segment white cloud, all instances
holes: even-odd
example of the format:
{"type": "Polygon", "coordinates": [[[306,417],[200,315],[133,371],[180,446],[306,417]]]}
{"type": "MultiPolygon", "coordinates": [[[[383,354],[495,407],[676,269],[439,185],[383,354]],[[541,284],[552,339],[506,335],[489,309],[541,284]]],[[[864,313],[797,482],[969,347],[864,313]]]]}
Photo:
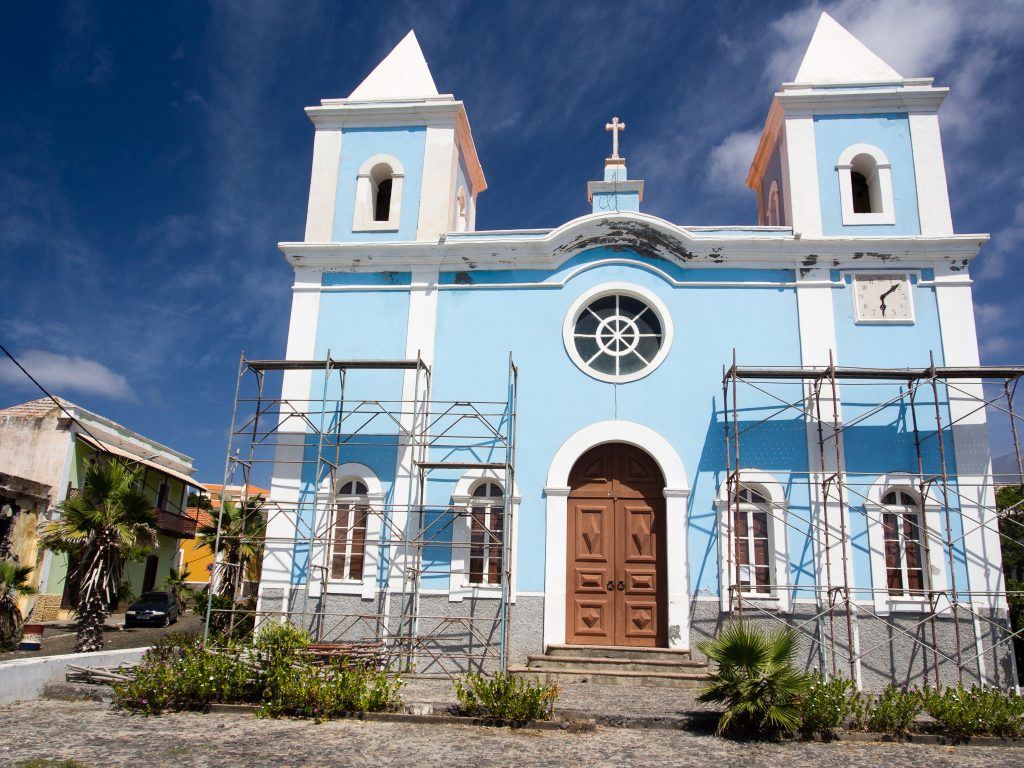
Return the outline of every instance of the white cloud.
{"type": "Polygon", "coordinates": [[[1019,244],[1024,238],[1024,201],[1020,201],[1015,205],[1013,218],[1007,225],[995,232],[990,246],[984,249],[978,258],[978,266],[976,277],[980,280],[988,281],[1004,277],[1008,259],[1017,256],[1019,244]]]}
{"type": "MultiPolygon", "coordinates": [[[[40,383],[54,394],[62,394],[67,390],[99,395],[115,399],[135,400],[135,396],[125,377],[112,371],[101,363],[85,357],[65,355],[38,349],[30,349],[18,355],[19,361],[40,383]]],[[[32,387],[31,381],[6,357],[0,360],[0,382],[10,385],[32,387]]]]}
{"type": "Polygon", "coordinates": [[[976,303],[974,308],[978,327],[988,330],[995,330],[1005,326],[1008,318],[1008,314],[1006,308],[1001,305],[981,303],[976,303]]]}
{"type": "Polygon", "coordinates": [[[712,187],[723,188],[730,190],[745,190],[745,180],[756,150],[761,133],[759,129],[732,133],[711,150],[708,159],[708,168],[709,182],[712,187]]]}
{"type": "Polygon", "coordinates": [[[779,41],[765,68],[766,77],[772,86],[794,78],[821,11],[827,11],[868,47],[905,77],[933,76],[949,66],[946,82],[936,83],[950,86],[951,92],[942,111],[945,132],[972,138],[983,132],[984,122],[977,117],[1003,107],[987,95],[985,85],[1000,69],[1002,50],[1017,45],[1024,28],[1024,14],[1019,3],[1003,0],[981,3],[966,3],[955,0],[842,0],[824,3],[813,0],[809,4],[782,17],[770,26],[779,41]]]}

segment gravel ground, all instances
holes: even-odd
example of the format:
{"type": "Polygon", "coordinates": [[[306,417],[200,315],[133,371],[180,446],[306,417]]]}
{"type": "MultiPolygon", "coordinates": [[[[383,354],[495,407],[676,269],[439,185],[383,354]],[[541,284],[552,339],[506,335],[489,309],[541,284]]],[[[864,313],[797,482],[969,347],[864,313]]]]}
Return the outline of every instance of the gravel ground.
{"type": "MultiPolygon", "coordinates": [[[[202,619],[189,611],[179,619],[177,623],[167,628],[139,628],[123,629],[124,614],[113,615],[109,618],[104,630],[104,649],[108,650],[150,646],[156,639],[169,632],[186,632],[201,631],[203,624],[202,619]]],[[[45,626],[41,651],[17,651],[0,653],[0,661],[21,658],[34,658],[45,655],[55,655],[73,653],[76,640],[75,623],[60,623],[45,626]]]]}
{"type": "MultiPolygon", "coordinates": [[[[577,734],[463,726],[439,726],[338,720],[318,725],[298,720],[266,720],[231,714],[170,714],[155,718],[117,713],[104,704],[39,700],[0,709],[0,732],[9,735],[0,741],[0,766],[44,768],[64,765],[79,768],[162,766],[213,768],[224,766],[454,766],[557,766],[652,765],[779,768],[818,765],[931,768],[1017,766],[1024,764],[1024,747],[950,747],[887,744],[745,743],[675,731],[652,731],[600,728],[597,732],[577,734]]],[[[644,690],[630,689],[637,698],[645,698],[649,690],[644,690]]]]}

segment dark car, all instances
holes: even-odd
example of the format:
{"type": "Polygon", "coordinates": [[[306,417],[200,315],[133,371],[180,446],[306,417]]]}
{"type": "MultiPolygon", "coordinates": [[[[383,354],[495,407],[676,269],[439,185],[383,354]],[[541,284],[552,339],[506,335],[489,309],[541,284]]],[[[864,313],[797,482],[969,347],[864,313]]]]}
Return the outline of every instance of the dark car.
{"type": "Polygon", "coordinates": [[[147,592],[142,595],[127,608],[125,620],[125,628],[140,627],[167,626],[178,621],[178,604],[171,592],[147,592]]]}

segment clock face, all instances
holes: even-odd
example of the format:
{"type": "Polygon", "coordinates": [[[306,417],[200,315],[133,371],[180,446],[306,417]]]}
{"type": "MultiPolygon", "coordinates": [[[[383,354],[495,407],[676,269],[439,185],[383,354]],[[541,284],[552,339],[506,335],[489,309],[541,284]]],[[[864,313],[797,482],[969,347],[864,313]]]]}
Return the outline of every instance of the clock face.
{"type": "Polygon", "coordinates": [[[913,322],[913,314],[911,301],[909,276],[905,274],[885,275],[866,274],[854,276],[856,316],[857,322],[899,322],[904,323],[913,322]]]}

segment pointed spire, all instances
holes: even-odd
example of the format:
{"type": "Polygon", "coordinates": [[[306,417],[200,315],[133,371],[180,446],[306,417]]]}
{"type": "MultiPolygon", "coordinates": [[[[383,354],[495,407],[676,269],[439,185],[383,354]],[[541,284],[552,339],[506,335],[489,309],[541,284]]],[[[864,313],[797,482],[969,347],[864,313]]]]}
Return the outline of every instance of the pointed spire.
{"type": "Polygon", "coordinates": [[[361,100],[413,99],[439,96],[438,92],[414,32],[411,30],[398,44],[374,69],[350,95],[348,99],[361,100]]]}
{"type": "Polygon", "coordinates": [[[904,80],[899,73],[869,49],[827,13],[823,11],[795,79],[797,83],[821,84],[898,82],[904,80]]]}

